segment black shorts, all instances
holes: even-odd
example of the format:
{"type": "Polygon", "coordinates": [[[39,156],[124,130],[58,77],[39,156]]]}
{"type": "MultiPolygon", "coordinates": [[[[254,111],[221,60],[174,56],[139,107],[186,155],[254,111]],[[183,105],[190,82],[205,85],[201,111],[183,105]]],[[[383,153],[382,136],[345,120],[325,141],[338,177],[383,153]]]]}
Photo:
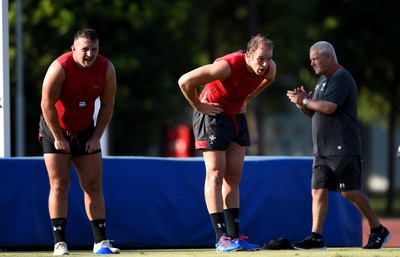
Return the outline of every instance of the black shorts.
{"type": "Polygon", "coordinates": [[[250,140],[247,122],[246,118],[244,114],[239,114],[235,116],[230,116],[222,114],[211,116],[205,115],[195,110],[193,116],[193,126],[195,142],[195,146],[197,150],[216,150],[225,151],[232,141],[242,146],[250,146],[250,140]]]}
{"type": "Polygon", "coordinates": [[[54,142],[55,140],[42,116],[41,115],[39,126],[39,140],[43,150],[43,154],[49,153],[66,154],[70,154],[74,157],[77,157],[101,152],[101,149],[94,152],[88,153],[85,149],[86,144],[89,139],[93,136],[94,128],[94,122],[91,123],[88,128],[83,131],[78,133],[75,135],[67,135],[67,133],[63,132],[65,138],[70,144],[70,153],[65,153],[59,150],[55,149],[54,142]]]}
{"type": "Polygon", "coordinates": [[[358,190],[362,189],[362,162],[360,156],[330,156],[326,157],[316,156],[313,163],[312,188],[315,189],[328,189],[329,191],[333,191],[340,192],[352,190],[358,190]]]}

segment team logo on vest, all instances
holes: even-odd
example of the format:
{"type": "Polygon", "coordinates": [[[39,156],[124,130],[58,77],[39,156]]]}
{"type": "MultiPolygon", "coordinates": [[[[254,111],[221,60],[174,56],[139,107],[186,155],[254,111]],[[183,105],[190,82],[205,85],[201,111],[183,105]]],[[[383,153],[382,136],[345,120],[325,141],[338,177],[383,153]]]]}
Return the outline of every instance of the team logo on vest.
{"type": "Polygon", "coordinates": [[[79,100],[78,105],[79,108],[83,108],[87,107],[87,103],[84,101],[80,101],[79,100]]]}
{"type": "Polygon", "coordinates": [[[320,91],[324,91],[326,84],[326,82],[324,82],[321,84],[316,85],[316,89],[317,91],[319,87],[321,87],[320,91]]]}
{"type": "Polygon", "coordinates": [[[324,91],[326,83],[325,81],[322,85],[322,87],[320,91],[324,91]]]}

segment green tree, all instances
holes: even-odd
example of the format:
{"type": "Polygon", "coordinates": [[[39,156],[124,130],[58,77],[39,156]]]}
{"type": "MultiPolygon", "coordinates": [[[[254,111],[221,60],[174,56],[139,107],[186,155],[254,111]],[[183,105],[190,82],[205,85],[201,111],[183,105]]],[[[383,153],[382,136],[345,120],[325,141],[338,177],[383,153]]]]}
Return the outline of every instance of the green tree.
{"type": "MultiPolygon", "coordinates": [[[[37,141],[37,125],[40,112],[41,84],[47,68],[54,59],[64,52],[69,51],[74,33],[82,27],[93,27],[100,35],[100,52],[114,63],[117,71],[118,89],[114,116],[110,126],[114,146],[112,152],[116,155],[157,155],[161,152],[157,148],[162,139],[165,128],[176,122],[181,122],[184,100],[178,92],[177,79],[182,70],[191,68],[189,64],[197,61],[194,52],[201,54],[201,45],[193,42],[200,42],[203,34],[197,29],[203,22],[195,6],[186,1],[99,1],[79,1],[75,0],[57,1],[46,0],[38,1],[23,1],[24,57],[25,85],[30,94],[26,96],[27,144],[27,155],[40,155],[40,148],[37,141]],[[185,39],[191,42],[185,44],[185,39]]],[[[10,1],[10,46],[11,70],[15,70],[15,36],[14,31],[16,2],[10,1]]],[[[12,71],[11,86],[11,95],[15,98],[15,75],[12,71]]]]}
{"type": "MultiPolygon", "coordinates": [[[[26,144],[27,155],[40,155],[41,151],[37,139],[37,125],[40,113],[41,86],[44,75],[51,62],[62,53],[70,50],[73,34],[82,27],[91,27],[97,30],[100,37],[100,52],[114,63],[117,71],[118,89],[114,116],[110,125],[112,155],[129,155],[162,156],[165,130],[179,123],[190,123],[192,111],[176,84],[180,75],[200,65],[212,62],[216,57],[236,50],[243,49],[250,36],[259,33],[266,34],[275,41],[274,59],[278,67],[278,73],[275,82],[251,104],[248,114],[249,121],[255,125],[250,127],[257,140],[254,154],[266,154],[262,144],[263,128],[261,120],[271,114],[284,114],[289,111],[285,91],[301,85],[312,87],[316,78],[309,66],[308,51],[311,44],[319,40],[327,40],[335,45],[341,63],[352,72],[359,86],[359,114],[364,126],[378,121],[384,126],[388,126],[389,152],[388,156],[390,189],[388,200],[388,212],[390,212],[393,193],[394,169],[394,136],[399,116],[398,109],[400,64],[396,60],[397,40],[399,33],[400,5],[397,1],[383,0],[360,1],[352,0],[319,1],[315,0],[251,0],[247,1],[231,0],[200,1],[172,0],[107,1],[103,0],[82,1],[74,0],[57,1],[53,0],[23,0],[23,4],[24,58],[26,105],[26,144]]],[[[11,0],[9,5],[11,80],[11,98],[15,98],[16,77],[14,72],[16,55],[15,20],[15,1],[11,0]]],[[[15,116],[15,106],[12,105],[12,121],[15,116]]],[[[13,121],[11,129],[16,130],[13,121]]]]}

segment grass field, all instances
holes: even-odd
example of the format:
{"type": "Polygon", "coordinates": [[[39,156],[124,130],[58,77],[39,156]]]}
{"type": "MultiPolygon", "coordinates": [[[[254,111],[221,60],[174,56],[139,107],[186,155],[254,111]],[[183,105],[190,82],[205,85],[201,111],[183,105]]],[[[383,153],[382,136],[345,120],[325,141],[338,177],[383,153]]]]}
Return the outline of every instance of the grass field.
{"type": "MultiPolygon", "coordinates": [[[[138,257],[142,256],[151,257],[212,257],[220,256],[223,257],[227,256],[232,257],[271,257],[269,256],[278,257],[400,257],[400,248],[385,248],[378,250],[364,250],[360,248],[329,248],[326,250],[313,250],[309,251],[287,250],[276,251],[272,250],[264,250],[253,252],[240,252],[220,253],[216,253],[214,249],[157,249],[135,250],[126,250],[121,252],[118,256],[134,256],[138,257]]],[[[39,257],[52,256],[52,251],[11,251],[9,252],[0,252],[0,256],[13,257],[39,257]]],[[[84,257],[95,256],[91,251],[73,250],[70,252],[70,256],[80,256],[84,257]]]]}
{"type": "MultiPolygon", "coordinates": [[[[117,256],[148,257],[232,257],[400,257],[400,248],[388,247],[378,250],[364,250],[358,247],[338,248],[331,247],[326,250],[320,251],[315,250],[309,251],[284,250],[280,251],[264,250],[253,252],[242,252],[220,253],[216,253],[214,248],[206,249],[154,249],[132,250],[124,250],[117,256]]],[[[384,196],[372,196],[371,199],[372,204],[380,217],[400,217],[400,198],[398,195],[395,199],[393,213],[389,215],[385,214],[386,200],[384,196]]],[[[5,250],[0,248],[0,257],[47,257],[52,256],[52,250],[29,250],[25,248],[21,251],[13,249],[11,250],[5,250]]],[[[70,250],[70,256],[90,257],[95,255],[89,250],[75,250],[74,249],[70,250]]]]}

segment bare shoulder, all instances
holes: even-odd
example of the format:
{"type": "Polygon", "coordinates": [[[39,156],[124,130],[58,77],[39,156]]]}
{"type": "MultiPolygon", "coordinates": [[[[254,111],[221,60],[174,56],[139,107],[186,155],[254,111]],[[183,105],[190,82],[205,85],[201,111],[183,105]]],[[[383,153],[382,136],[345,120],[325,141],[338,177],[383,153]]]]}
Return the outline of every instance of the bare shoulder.
{"type": "Polygon", "coordinates": [[[267,80],[272,81],[274,80],[276,73],[276,64],[271,58],[270,63],[270,67],[268,72],[265,77],[267,80]]]}
{"type": "Polygon", "coordinates": [[[65,76],[64,70],[62,66],[59,62],[55,60],[50,65],[46,73],[45,78],[45,82],[50,82],[50,84],[57,83],[57,82],[59,83],[64,80],[65,76]]]}
{"type": "Polygon", "coordinates": [[[200,83],[207,83],[216,80],[222,80],[229,76],[230,74],[230,67],[228,63],[224,60],[220,60],[211,64],[207,64],[200,67],[190,72],[189,71],[190,76],[194,78],[198,78],[203,81],[200,83]]]}
{"type": "Polygon", "coordinates": [[[63,72],[63,69],[61,64],[56,60],[54,60],[50,65],[47,72],[50,73],[59,73],[63,72]]]}
{"type": "Polygon", "coordinates": [[[111,75],[115,76],[116,71],[114,66],[112,62],[108,60],[108,64],[107,73],[111,75]]]}
{"type": "Polygon", "coordinates": [[[276,70],[276,64],[271,58],[270,63],[270,69],[276,70]]]}
{"type": "Polygon", "coordinates": [[[230,75],[231,71],[231,69],[229,63],[225,60],[219,60],[210,65],[211,71],[211,73],[215,74],[217,78],[222,80],[226,78],[230,75]]]}

